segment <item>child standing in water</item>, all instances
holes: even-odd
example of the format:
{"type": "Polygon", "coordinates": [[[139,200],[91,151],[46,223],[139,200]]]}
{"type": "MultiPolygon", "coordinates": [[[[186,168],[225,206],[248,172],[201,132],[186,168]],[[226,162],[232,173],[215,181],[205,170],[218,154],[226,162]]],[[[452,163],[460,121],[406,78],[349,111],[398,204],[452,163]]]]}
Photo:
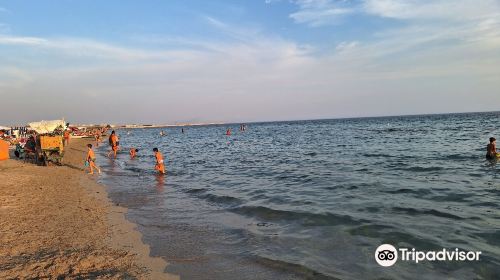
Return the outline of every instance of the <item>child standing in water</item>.
{"type": "Polygon", "coordinates": [[[163,159],[162,155],[159,151],[158,148],[154,148],[153,150],[156,160],[155,170],[157,170],[161,175],[165,174],[165,168],[163,159]]]}
{"type": "Polygon", "coordinates": [[[96,147],[99,147],[100,137],[101,137],[100,132],[100,131],[96,129],[94,133],[94,137],[96,142],[96,147]]]}
{"type": "Polygon", "coordinates": [[[131,148],[129,154],[130,152],[130,158],[133,159],[135,158],[137,153],[139,150],[135,148],[131,148]]]}
{"type": "Polygon", "coordinates": [[[99,167],[95,164],[95,155],[93,150],[92,149],[92,144],[87,144],[88,150],[86,161],[88,162],[90,170],[89,174],[93,174],[93,168],[95,168],[97,169],[99,174],[101,173],[101,171],[99,167]]]}

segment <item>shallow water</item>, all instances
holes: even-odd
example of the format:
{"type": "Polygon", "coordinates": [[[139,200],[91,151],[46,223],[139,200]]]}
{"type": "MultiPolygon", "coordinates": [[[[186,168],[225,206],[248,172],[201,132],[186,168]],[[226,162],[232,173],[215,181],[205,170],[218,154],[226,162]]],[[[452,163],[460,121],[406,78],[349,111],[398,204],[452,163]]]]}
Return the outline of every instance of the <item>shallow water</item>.
{"type": "Polygon", "coordinates": [[[140,149],[138,158],[130,161],[127,148],[115,161],[102,157],[109,147],[101,147],[98,161],[106,172],[100,180],[108,186],[112,200],[129,209],[128,218],[138,224],[146,242],[152,246],[152,254],[163,257],[171,264],[167,270],[188,279],[374,279],[384,278],[429,279],[447,277],[458,279],[493,279],[500,274],[500,166],[485,159],[485,149],[488,137],[500,134],[500,113],[464,114],[262,123],[249,124],[246,132],[238,132],[239,125],[187,127],[184,134],[177,128],[164,129],[169,135],[161,137],[158,129],[119,130],[120,144],[125,148],[136,147],[140,149]],[[390,268],[381,268],[374,260],[374,251],[382,242],[424,250],[437,250],[444,248],[483,251],[480,262],[426,262],[417,264],[400,262],[390,268]],[[158,147],[166,157],[168,176],[155,176],[152,147],[158,147]],[[224,136],[226,127],[233,127],[233,136],[224,136]]]}

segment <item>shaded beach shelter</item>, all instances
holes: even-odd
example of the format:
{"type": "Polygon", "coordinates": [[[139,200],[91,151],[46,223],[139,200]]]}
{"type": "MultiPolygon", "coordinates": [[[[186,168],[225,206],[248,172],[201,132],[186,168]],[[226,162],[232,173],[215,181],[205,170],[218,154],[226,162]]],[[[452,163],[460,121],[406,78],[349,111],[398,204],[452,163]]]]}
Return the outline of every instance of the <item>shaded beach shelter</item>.
{"type": "Polygon", "coordinates": [[[9,159],[9,143],[5,141],[1,140],[0,141],[0,160],[5,160],[9,159]]]}
{"type": "Polygon", "coordinates": [[[39,122],[32,122],[27,125],[33,130],[40,134],[45,134],[54,132],[57,128],[60,128],[65,129],[66,127],[66,122],[63,120],[59,120],[43,121],[43,120],[39,122]]]}

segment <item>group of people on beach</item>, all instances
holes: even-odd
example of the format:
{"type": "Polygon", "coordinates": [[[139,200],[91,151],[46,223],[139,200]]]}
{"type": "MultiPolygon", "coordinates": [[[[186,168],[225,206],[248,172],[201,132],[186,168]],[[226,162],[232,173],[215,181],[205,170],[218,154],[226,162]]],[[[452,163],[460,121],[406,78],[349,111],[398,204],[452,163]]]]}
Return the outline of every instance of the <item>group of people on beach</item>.
{"type": "MultiPolygon", "coordinates": [[[[88,150],[86,158],[86,165],[88,165],[90,169],[89,174],[93,174],[93,170],[96,169],[100,175],[101,171],[100,168],[95,164],[96,158],[93,149],[92,144],[87,144],[88,150]]],[[[117,157],[117,153],[119,149],[119,139],[114,129],[109,137],[109,144],[111,147],[111,149],[106,156],[111,157],[112,153],[115,160],[117,157]]],[[[152,149],[156,160],[155,169],[161,175],[165,174],[165,167],[163,157],[160,151],[156,147],[152,149]]],[[[131,159],[134,159],[139,151],[138,149],[133,147],[129,152],[131,159]]]]}

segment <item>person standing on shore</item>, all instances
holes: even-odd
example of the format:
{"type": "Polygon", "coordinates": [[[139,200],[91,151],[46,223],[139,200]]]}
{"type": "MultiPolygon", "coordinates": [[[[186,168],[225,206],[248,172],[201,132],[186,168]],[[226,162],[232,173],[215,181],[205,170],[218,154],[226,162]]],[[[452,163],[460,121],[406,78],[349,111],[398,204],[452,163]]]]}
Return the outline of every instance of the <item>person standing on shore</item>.
{"type": "Polygon", "coordinates": [[[109,138],[109,144],[111,145],[111,149],[109,153],[108,152],[108,157],[110,157],[110,154],[113,153],[114,153],[114,157],[116,160],[118,148],[119,142],[119,140],[114,130],[113,130],[109,138]]]}
{"type": "Polygon", "coordinates": [[[493,137],[492,136],[489,140],[490,143],[487,146],[487,151],[486,158],[490,160],[495,159],[500,157],[500,155],[496,150],[496,139],[493,137]]]}
{"type": "Polygon", "coordinates": [[[159,173],[161,175],[165,174],[165,170],[164,161],[162,155],[159,151],[158,148],[153,148],[153,150],[156,160],[155,171],[156,169],[159,173]]]}
{"type": "Polygon", "coordinates": [[[69,129],[65,129],[67,130],[64,130],[63,134],[64,140],[64,146],[67,146],[69,143],[70,136],[70,132],[69,129]]]}
{"type": "Polygon", "coordinates": [[[100,175],[101,171],[99,167],[95,164],[95,155],[93,150],[92,149],[92,144],[87,144],[88,150],[86,160],[88,163],[90,170],[89,174],[93,174],[93,170],[95,167],[100,175]]]}

